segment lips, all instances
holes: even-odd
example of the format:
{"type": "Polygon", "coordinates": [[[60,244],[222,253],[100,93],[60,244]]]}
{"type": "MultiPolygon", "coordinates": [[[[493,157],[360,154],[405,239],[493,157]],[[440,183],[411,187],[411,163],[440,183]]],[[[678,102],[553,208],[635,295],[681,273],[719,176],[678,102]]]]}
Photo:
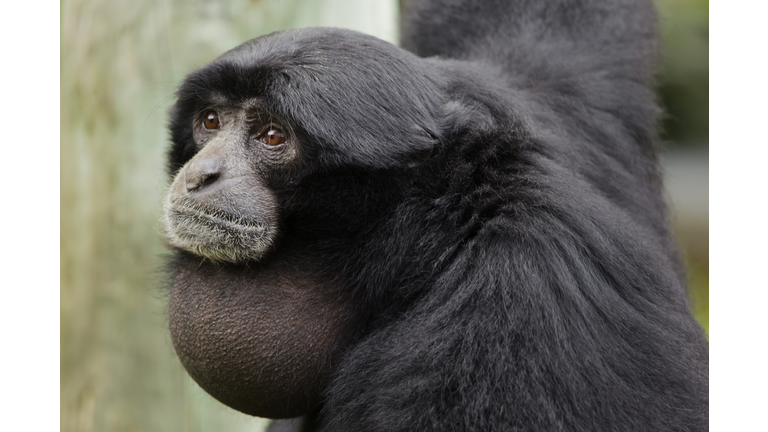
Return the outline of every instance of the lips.
{"type": "Polygon", "coordinates": [[[198,231],[193,229],[184,229],[185,227],[190,228],[197,226],[205,229],[230,231],[234,234],[240,235],[257,236],[259,237],[264,236],[268,228],[266,224],[247,218],[236,216],[226,211],[199,204],[195,205],[191,205],[180,200],[182,203],[171,203],[167,211],[167,217],[176,230],[181,234],[186,231],[198,231]]]}

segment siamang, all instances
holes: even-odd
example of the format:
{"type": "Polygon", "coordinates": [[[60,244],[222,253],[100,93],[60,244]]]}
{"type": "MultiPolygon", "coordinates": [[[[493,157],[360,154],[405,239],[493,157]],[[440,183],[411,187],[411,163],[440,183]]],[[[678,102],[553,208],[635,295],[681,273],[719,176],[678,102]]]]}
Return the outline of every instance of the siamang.
{"type": "Polygon", "coordinates": [[[271,430],[380,431],[695,431],[708,430],[708,342],[688,308],[684,271],[670,231],[657,159],[657,109],[652,90],[657,53],[656,17],[651,0],[430,0],[412,3],[402,22],[402,49],[367,35],[342,29],[310,28],[278,32],[246,42],[189,75],[180,86],[170,117],[169,171],[175,176],[167,198],[164,219],[172,251],[169,320],[173,344],[183,365],[198,384],[222,403],[248,414],[286,420],[274,422],[271,430]]]}

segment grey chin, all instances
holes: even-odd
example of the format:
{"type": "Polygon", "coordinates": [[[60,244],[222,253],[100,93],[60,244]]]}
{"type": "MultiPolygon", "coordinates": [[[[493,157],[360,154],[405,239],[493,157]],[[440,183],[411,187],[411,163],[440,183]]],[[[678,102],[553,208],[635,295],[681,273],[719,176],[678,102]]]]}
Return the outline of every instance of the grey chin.
{"type": "Polygon", "coordinates": [[[169,205],[166,209],[164,220],[166,231],[166,235],[171,245],[215,262],[241,263],[260,260],[272,247],[274,242],[274,231],[269,224],[241,218],[237,218],[220,211],[203,210],[176,205],[169,205]]]}

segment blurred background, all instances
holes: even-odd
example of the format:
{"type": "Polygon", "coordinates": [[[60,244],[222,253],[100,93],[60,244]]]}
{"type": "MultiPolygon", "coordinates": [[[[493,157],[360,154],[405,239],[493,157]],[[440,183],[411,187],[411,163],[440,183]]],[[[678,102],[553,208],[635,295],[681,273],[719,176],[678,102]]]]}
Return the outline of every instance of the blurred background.
{"type": "MultiPolygon", "coordinates": [[[[267,421],[238,413],[214,401],[187,376],[175,356],[167,329],[166,300],[158,265],[162,262],[161,201],[168,183],[164,168],[164,152],[167,146],[166,113],[173,102],[173,93],[183,76],[248,39],[280,29],[310,26],[348,27],[397,43],[397,13],[403,4],[395,0],[136,0],[132,1],[64,0],[61,4],[61,306],[60,402],[62,431],[261,431],[267,421]]],[[[663,72],[659,81],[659,100],[665,109],[663,162],[676,232],[689,267],[690,291],[694,313],[708,332],[708,0],[658,0],[664,35],[663,72]]]]}

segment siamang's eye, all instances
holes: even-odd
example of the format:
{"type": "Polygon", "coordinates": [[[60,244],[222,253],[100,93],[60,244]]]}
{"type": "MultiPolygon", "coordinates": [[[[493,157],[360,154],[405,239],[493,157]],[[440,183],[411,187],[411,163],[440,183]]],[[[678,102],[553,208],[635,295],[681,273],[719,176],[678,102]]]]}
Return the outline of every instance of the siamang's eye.
{"type": "Polygon", "coordinates": [[[203,123],[206,129],[218,129],[220,124],[218,115],[216,111],[210,110],[205,115],[203,123]]]}
{"type": "Polygon", "coordinates": [[[281,130],[277,128],[272,127],[264,133],[259,137],[259,140],[264,143],[272,146],[281,144],[286,142],[286,138],[284,134],[281,130]]]}

